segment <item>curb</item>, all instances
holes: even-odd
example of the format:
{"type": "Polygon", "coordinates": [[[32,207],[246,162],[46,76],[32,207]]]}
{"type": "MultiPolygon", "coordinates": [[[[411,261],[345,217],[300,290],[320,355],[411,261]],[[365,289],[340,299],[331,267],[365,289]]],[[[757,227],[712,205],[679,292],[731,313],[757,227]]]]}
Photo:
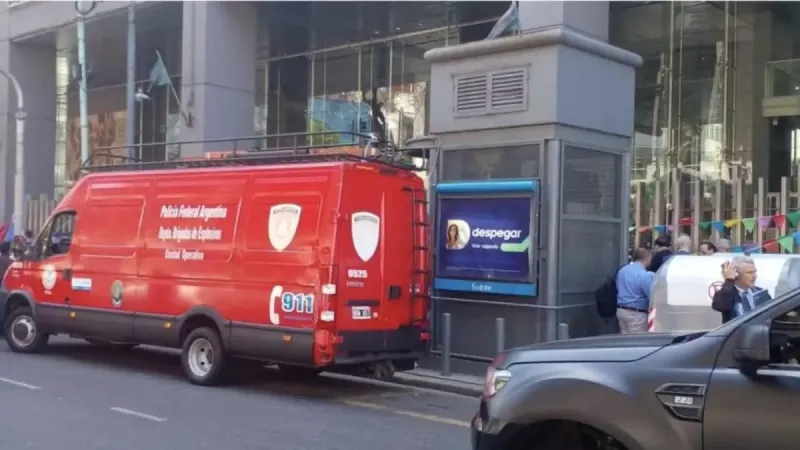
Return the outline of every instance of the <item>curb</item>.
{"type": "Polygon", "coordinates": [[[397,373],[392,381],[393,383],[403,385],[441,391],[456,394],[474,397],[478,397],[482,394],[483,386],[469,383],[444,381],[431,377],[419,376],[397,373]]]}

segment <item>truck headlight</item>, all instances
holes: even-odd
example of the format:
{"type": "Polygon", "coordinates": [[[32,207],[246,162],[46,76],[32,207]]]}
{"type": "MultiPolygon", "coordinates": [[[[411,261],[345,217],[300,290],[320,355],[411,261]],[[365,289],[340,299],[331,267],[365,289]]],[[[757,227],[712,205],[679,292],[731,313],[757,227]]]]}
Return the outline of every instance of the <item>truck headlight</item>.
{"type": "Polygon", "coordinates": [[[511,377],[511,373],[506,370],[499,370],[492,366],[490,366],[487,372],[483,393],[484,397],[488,398],[493,396],[507,384],[511,377]]]}

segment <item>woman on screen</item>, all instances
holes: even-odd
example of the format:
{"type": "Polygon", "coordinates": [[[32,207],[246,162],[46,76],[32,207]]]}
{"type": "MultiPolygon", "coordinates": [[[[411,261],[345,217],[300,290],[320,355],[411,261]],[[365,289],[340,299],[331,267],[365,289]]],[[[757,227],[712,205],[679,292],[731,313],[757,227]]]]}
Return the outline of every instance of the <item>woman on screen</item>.
{"type": "Polygon", "coordinates": [[[451,224],[448,228],[447,232],[447,236],[446,249],[460,249],[459,238],[459,230],[456,224],[451,224]]]}

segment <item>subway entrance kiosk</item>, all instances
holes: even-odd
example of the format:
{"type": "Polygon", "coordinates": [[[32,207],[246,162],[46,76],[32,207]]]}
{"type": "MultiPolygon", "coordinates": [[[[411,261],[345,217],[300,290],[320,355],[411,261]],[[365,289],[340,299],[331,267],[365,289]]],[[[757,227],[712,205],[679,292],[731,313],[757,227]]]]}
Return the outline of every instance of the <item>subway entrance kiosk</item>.
{"type": "Polygon", "coordinates": [[[629,150],[633,127],[634,74],[642,58],[570,27],[558,26],[533,30],[525,34],[431,50],[424,55],[431,63],[430,131],[439,145],[431,155],[431,198],[435,253],[433,296],[433,351],[452,355],[453,370],[478,370],[463,361],[488,362],[499,349],[556,339],[600,334],[614,329],[597,316],[593,292],[626,257],[629,208],[629,150]]]}

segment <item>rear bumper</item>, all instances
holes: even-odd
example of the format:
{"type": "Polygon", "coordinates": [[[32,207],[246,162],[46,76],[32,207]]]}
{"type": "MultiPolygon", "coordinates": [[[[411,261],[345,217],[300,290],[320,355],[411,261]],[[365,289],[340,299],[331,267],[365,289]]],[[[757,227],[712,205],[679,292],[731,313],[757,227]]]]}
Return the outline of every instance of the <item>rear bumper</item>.
{"type": "Polygon", "coordinates": [[[365,331],[342,330],[336,334],[342,340],[336,347],[335,364],[356,364],[390,360],[416,360],[423,356],[427,353],[428,340],[423,340],[426,331],[418,327],[405,327],[395,330],[365,331]]]}

